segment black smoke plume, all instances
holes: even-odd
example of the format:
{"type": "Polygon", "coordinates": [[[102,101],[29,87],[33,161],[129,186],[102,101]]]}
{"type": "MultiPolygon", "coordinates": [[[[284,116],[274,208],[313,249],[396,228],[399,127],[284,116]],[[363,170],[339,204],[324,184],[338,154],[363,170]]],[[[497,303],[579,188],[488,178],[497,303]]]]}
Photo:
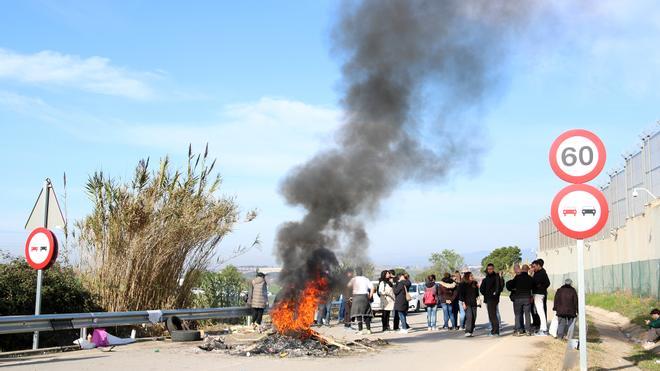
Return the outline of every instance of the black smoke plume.
{"type": "Polygon", "coordinates": [[[284,268],[281,274],[285,290],[282,297],[295,297],[308,280],[316,278],[319,271],[332,270],[338,263],[337,254],[353,265],[366,261],[368,238],[362,221],[374,215],[382,201],[404,182],[442,182],[454,171],[470,168],[479,152],[479,137],[474,122],[485,100],[496,92],[514,41],[524,32],[537,11],[529,1],[411,0],[368,0],[343,4],[333,32],[333,51],[343,60],[342,79],[344,122],[336,137],[336,145],[323,151],[290,172],[281,185],[281,192],[289,204],[303,207],[306,212],[302,220],[287,222],[280,226],[277,237],[277,255],[284,268]]]}

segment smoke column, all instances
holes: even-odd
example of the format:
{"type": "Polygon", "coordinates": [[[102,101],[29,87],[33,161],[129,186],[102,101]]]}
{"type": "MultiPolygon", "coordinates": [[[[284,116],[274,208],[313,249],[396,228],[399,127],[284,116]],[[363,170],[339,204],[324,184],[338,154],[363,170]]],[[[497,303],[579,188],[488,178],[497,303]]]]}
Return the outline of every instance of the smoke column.
{"type": "Polygon", "coordinates": [[[454,171],[470,167],[479,152],[479,136],[469,118],[475,117],[487,98],[497,91],[511,46],[538,12],[529,1],[477,1],[461,0],[405,1],[369,0],[343,4],[333,32],[333,50],[342,60],[342,106],[345,112],[343,125],[336,135],[336,143],[290,172],[281,184],[281,193],[289,204],[303,207],[306,213],[300,221],[287,222],[280,226],[276,240],[278,258],[283,265],[281,276],[285,297],[293,297],[321,270],[332,269],[337,263],[337,254],[342,254],[352,263],[365,262],[368,238],[363,221],[378,212],[379,204],[404,182],[442,182],[454,171]]]}

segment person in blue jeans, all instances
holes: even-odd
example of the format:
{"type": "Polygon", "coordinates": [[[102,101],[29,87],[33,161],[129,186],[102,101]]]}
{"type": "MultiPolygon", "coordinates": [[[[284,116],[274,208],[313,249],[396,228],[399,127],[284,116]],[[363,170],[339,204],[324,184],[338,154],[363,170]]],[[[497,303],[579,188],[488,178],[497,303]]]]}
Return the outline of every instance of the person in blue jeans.
{"type": "Polygon", "coordinates": [[[458,325],[453,310],[453,304],[456,300],[458,296],[457,285],[451,277],[450,273],[445,273],[442,280],[439,283],[440,301],[444,316],[444,324],[442,328],[447,330],[452,329],[458,329],[458,325]],[[451,328],[450,325],[450,320],[451,322],[451,328]]]}
{"type": "MultiPolygon", "coordinates": [[[[456,295],[456,299],[453,302],[453,313],[457,323],[457,328],[460,321],[460,329],[465,329],[465,322],[466,314],[464,308],[464,302],[460,301],[458,295],[456,295]]],[[[458,285],[462,282],[462,277],[461,273],[457,270],[454,274],[453,280],[456,285],[455,293],[458,294],[458,285]]]]}
{"type": "Polygon", "coordinates": [[[399,279],[394,287],[395,300],[394,309],[399,319],[400,325],[399,333],[403,334],[407,334],[409,327],[406,321],[409,304],[408,300],[406,297],[411,284],[406,273],[402,273],[399,277],[399,279]]]}
{"type": "Polygon", "coordinates": [[[440,293],[436,279],[435,275],[431,273],[426,279],[425,289],[423,299],[424,305],[426,306],[427,318],[427,331],[437,330],[436,322],[437,316],[437,305],[440,298],[440,293]]]}

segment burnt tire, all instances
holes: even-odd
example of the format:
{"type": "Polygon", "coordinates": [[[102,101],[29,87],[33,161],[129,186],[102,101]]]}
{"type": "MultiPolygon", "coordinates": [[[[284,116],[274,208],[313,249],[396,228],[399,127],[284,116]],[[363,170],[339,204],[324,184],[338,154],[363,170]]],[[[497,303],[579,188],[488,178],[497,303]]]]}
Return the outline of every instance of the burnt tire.
{"type": "Polygon", "coordinates": [[[195,330],[175,330],[170,332],[171,336],[171,340],[174,342],[182,342],[197,341],[201,340],[201,335],[199,331],[195,330]]]}
{"type": "Polygon", "coordinates": [[[174,331],[190,330],[189,329],[188,327],[179,317],[175,316],[170,316],[166,321],[166,328],[171,335],[174,331]]]}

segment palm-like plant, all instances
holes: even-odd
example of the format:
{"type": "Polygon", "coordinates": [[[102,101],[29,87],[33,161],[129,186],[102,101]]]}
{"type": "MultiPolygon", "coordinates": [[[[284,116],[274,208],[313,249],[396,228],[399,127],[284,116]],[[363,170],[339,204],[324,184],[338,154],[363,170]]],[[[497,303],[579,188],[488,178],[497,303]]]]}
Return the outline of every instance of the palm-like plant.
{"type": "MultiPolygon", "coordinates": [[[[240,220],[239,208],[233,197],[216,197],[221,184],[220,174],[213,175],[215,160],[208,164],[208,145],[203,154],[194,154],[189,146],[186,171],[173,170],[168,157],[162,159],[157,170],[151,172],[148,159],[139,162],[131,181],[124,184],[107,176],[100,171],[91,175],[86,186],[86,192],[94,204],[92,213],[76,223],[78,242],[82,252],[81,269],[91,290],[99,296],[103,307],[110,311],[181,307],[189,306],[192,300],[191,291],[199,282],[201,272],[205,271],[218,245],[240,220]]],[[[258,238],[252,245],[238,248],[232,252],[237,255],[258,244],[258,238]]],[[[245,220],[249,222],[256,216],[255,211],[249,211],[245,220]]]]}

